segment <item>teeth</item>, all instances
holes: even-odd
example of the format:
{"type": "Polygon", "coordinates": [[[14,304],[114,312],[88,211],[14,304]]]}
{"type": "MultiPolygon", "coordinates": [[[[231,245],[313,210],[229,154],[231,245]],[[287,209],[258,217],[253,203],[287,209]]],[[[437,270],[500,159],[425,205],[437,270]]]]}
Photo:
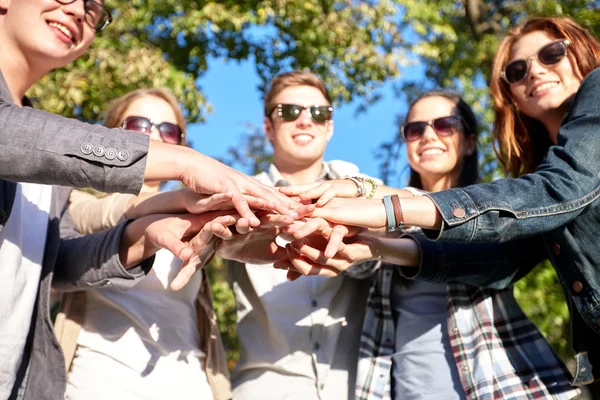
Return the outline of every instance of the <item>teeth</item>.
{"type": "Polygon", "coordinates": [[[550,88],[557,86],[559,84],[556,82],[548,82],[539,86],[532,92],[532,96],[536,95],[537,93],[550,88]]]}
{"type": "Polygon", "coordinates": [[[440,154],[444,152],[440,149],[435,149],[431,148],[433,149],[428,149],[424,150],[421,154],[423,155],[427,155],[440,154]]]}
{"type": "Polygon", "coordinates": [[[312,136],[308,135],[307,135],[301,134],[303,135],[298,135],[293,138],[296,140],[303,141],[307,141],[312,140],[312,136]]]}
{"type": "Polygon", "coordinates": [[[68,29],[63,25],[60,24],[56,22],[50,22],[49,25],[54,27],[58,29],[68,37],[72,40],[73,40],[73,36],[69,29],[68,29]]]}

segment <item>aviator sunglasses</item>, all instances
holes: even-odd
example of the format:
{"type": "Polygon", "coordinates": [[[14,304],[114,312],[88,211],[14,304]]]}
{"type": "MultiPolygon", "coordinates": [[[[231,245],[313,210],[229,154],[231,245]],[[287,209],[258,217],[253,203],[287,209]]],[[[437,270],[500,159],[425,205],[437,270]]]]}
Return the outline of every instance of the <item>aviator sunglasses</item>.
{"type": "Polygon", "coordinates": [[[303,110],[307,110],[312,120],[316,123],[324,123],[332,118],[333,107],[329,106],[308,106],[308,107],[292,104],[278,104],[275,108],[280,119],[287,122],[294,121],[298,119],[303,110]]]}
{"type": "Polygon", "coordinates": [[[157,129],[163,141],[169,144],[180,144],[185,136],[181,129],[178,125],[167,122],[163,122],[159,124],[155,124],[148,118],[137,116],[130,116],[125,119],[122,124],[122,128],[142,133],[150,134],[153,127],[157,129]]]}
{"type": "Polygon", "coordinates": [[[567,39],[560,39],[543,46],[536,55],[531,56],[526,59],[519,59],[510,62],[501,73],[502,78],[504,78],[507,83],[512,84],[516,83],[527,77],[529,66],[532,60],[535,59],[544,66],[550,66],[559,63],[567,54],[567,47],[572,43],[567,39]]]}
{"type": "MultiPolygon", "coordinates": [[[[86,23],[91,27],[98,33],[107,27],[112,21],[112,16],[110,12],[104,5],[97,1],[93,0],[84,0],[85,18],[86,23]]],[[[57,0],[60,4],[67,5],[74,3],[77,0],[57,0]]]]}
{"type": "Polygon", "coordinates": [[[447,137],[457,132],[460,126],[460,118],[456,116],[448,116],[439,118],[428,121],[417,121],[408,123],[402,126],[401,131],[403,137],[406,142],[414,141],[419,139],[423,136],[427,126],[431,126],[439,137],[447,137]]]}

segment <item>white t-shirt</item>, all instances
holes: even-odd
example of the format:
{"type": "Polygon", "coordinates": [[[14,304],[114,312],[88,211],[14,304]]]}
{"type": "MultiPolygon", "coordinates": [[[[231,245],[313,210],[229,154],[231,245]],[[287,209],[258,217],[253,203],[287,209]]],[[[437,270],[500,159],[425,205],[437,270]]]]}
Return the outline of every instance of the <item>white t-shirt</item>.
{"type": "Polygon", "coordinates": [[[21,362],[39,286],[48,224],[48,215],[52,199],[52,186],[26,183],[19,183],[10,217],[0,234],[0,398],[8,398],[14,385],[17,371],[21,362]]]}
{"type": "Polygon", "coordinates": [[[202,278],[200,273],[195,274],[188,285],[176,292],[170,290],[169,285],[181,268],[182,262],[166,250],[160,250],[156,255],[152,271],[134,287],[126,291],[110,288],[87,291],[85,319],[78,340],[78,348],[72,364],[67,391],[67,399],[104,399],[108,398],[163,399],[167,398],[190,399],[212,398],[212,393],[207,381],[204,363],[205,355],[201,350],[197,321],[196,300],[202,278]]]}

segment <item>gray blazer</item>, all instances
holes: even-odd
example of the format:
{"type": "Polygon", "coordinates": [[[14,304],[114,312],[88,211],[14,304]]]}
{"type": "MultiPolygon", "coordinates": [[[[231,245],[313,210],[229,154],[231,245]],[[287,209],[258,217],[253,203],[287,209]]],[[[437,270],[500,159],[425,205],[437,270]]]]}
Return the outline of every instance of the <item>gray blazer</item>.
{"type": "MultiPolygon", "coordinates": [[[[16,193],[16,182],[31,182],[95,188],[106,191],[138,192],[142,185],[148,146],[148,136],[74,121],[28,108],[19,108],[14,105],[3,76],[0,72],[0,232],[10,216],[16,193]]],[[[51,284],[62,290],[83,290],[87,288],[112,285],[125,289],[131,287],[150,270],[153,258],[132,269],[125,270],[118,259],[119,243],[127,221],[109,230],[86,236],[77,233],[67,212],[65,212],[69,189],[65,187],[54,187],[42,267],[41,280],[26,347],[12,398],[39,400],[55,400],[63,398],[66,385],[64,362],[60,346],[54,335],[49,313],[49,294],[51,284]]]]}

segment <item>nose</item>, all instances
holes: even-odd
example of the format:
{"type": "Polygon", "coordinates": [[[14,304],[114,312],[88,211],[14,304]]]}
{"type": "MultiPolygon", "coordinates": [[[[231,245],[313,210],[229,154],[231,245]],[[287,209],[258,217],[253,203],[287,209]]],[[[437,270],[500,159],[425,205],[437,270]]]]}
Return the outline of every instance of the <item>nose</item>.
{"type": "Polygon", "coordinates": [[[535,80],[535,76],[536,77],[540,74],[546,73],[548,70],[546,66],[540,62],[539,62],[537,58],[533,57],[532,59],[531,57],[528,67],[528,76],[530,80],[535,80]]]}
{"type": "Polygon", "coordinates": [[[435,140],[439,139],[437,134],[431,125],[430,126],[429,124],[425,126],[425,129],[423,134],[421,138],[422,141],[428,141],[435,140]]]}
{"type": "Polygon", "coordinates": [[[76,0],[71,3],[62,5],[63,11],[68,15],[75,17],[78,23],[83,23],[85,16],[85,0],[76,0]]]}
{"type": "Polygon", "coordinates": [[[308,109],[303,109],[300,114],[296,122],[300,126],[308,126],[312,124],[312,119],[311,117],[308,109]]]}

